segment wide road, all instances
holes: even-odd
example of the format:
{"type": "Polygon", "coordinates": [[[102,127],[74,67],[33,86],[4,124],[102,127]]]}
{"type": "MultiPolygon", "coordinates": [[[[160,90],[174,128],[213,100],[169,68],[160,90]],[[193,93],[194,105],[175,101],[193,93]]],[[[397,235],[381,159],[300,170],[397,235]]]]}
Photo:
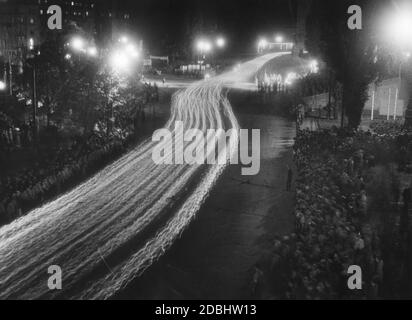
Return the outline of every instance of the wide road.
{"type": "MultiPolygon", "coordinates": [[[[113,297],[118,291],[126,288],[131,281],[141,274],[166,251],[194,217],[226,165],[156,165],[152,159],[152,151],[155,144],[150,139],[104,169],[89,180],[55,200],[0,229],[0,299],[53,299],[60,298],[83,299],[105,299],[113,297]],[[52,265],[58,265],[62,270],[63,290],[50,290],[47,285],[49,276],[47,270],[52,265]]],[[[247,82],[265,63],[281,54],[271,53],[242,64],[238,69],[204,81],[199,81],[176,93],[172,98],[171,117],[165,126],[179,139],[180,131],[174,131],[175,121],[182,121],[185,129],[196,128],[205,132],[209,128],[238,129],[239,125],[223,89],[247,82]]],[[[237,135],[232,135],[227,148],[238,144],[237,135]]],[[[173,148],[183,152],[184,146],[177,145],[173,148]]]]}

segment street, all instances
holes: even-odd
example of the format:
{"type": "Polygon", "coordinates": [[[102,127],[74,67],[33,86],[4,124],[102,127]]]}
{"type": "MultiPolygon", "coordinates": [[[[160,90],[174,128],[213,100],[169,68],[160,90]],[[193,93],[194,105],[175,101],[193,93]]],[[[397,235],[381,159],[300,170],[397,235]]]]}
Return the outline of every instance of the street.
{"type": "MultiPolygon", "coordinates": [[[[155,165],[151,159],[151,153],[154,143],[148,140],[76,188],[0,229],[0,299],[17,298],[21,299],[56,298],[107,299],[128,286],[132,280],[140,275],[169,248],[194,217],[224,169],[224,165],[203,166],[189,165],[155,165]],[[47,270],[50,265],[56,265],[62,268],[63,290],[50,291],[47,286],[47,270]]],[[[225,85],[232,86],[250,79],[263,64],[283,54],[271,53],[242,64],[238,69],[204,81],[200,81],[177,93],[172,100],[171,115],[166,127],[172,128],[173,121],[182,120],[186,128],[198,128],[204,131],[208,128],[238,128],[238,122],[228,101],[221,92],[225,85]]],[[[232,138],[229,144],[238,144],[232,138]]]]}

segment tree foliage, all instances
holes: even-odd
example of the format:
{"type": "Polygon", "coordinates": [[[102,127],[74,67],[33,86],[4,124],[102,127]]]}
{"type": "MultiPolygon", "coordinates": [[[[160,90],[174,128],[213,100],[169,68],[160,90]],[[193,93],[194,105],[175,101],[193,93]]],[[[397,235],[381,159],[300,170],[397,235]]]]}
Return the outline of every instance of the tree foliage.
{"type": "Polygon", "coordinates": [[[376,47],[370,22],[377,1],[366,1],[359,0],[355,1],[343,0],[336,1],[318,0],[313,0],[307,26],[308,31],[306,42],[308,50],[322,59],[334,72],[337,80],[341,82],[343,88],[342,105],[350,127],[355,128],[360,124],[363,107],[368,97],[367,92],[368,85],[376,78],[381,67],[376,58],[376,47]],[[362,8],[362,30],[350,30],[347,24],[349,16],[348,7],[355,4],[362,8]]]}

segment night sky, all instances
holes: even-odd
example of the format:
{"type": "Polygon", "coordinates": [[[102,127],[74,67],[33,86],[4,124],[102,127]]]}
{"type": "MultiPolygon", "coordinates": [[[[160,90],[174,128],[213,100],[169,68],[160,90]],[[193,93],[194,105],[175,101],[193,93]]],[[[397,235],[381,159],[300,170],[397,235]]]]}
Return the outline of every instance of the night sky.
{"type": "Polygon", "coordinates": [[[228,41],[227,51],[232,52],[245,53],[254,49],[258,36],[274,37],[278,30],[284,33],[290,33],[290,28],[294,26],[296,6],[296,0],[160,0],[140,0],[138,1],[128,1],[120,2],[119,6],[128,6],[135,14],[137,31],[145,40],[153,50],[160,51],[182,43],[193,43],[193,38],[197,35],[220,34],[225,36],[228,41]]]}

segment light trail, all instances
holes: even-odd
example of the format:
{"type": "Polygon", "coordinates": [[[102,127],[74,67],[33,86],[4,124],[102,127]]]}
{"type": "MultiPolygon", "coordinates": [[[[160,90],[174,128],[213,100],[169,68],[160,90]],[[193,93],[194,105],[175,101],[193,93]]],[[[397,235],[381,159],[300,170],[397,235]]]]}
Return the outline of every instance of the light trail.
{"type": "MultiPolygon", "coordinates": [[[[123,289],[166,251],[194,217],[226,165],[156,165],[151,158],[154,143],[149,139],[101,171],[87,181],[55,200],[33,211],[0,229],[0,299],[52,299],[60,298],[83,299],[107,299],[123,289]],[[47,283],[49,265],[58,265],[62,268],[63,290],[49,290],[47,283]]],[[[196,128],[204,132],[208,129],[239,129],[238,123],[223,88],[246,82],[268,61],[285,53],[272,53],[257,58],[241,65],[238,69],[207,80],[196,82],[172,96],[171,116],[165,127],[178,136],[174,130],[174,121],[183,121],[185,129],[196,128]]],[[[228,147],[238,146],[237,135],[232,135],[228,147]]],[[[182,152],[185,146],[173,146],[182,152]]]]}

